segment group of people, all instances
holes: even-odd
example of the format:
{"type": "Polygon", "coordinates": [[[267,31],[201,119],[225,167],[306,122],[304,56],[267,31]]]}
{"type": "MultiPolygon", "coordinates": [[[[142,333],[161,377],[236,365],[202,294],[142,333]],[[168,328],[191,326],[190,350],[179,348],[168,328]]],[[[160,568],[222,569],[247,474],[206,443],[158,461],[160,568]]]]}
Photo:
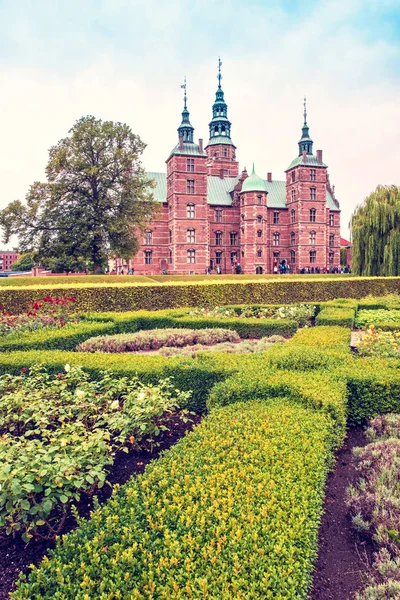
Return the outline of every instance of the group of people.
{"type": "Polygon", "coordinates": [[[324,267],[323,268],[317,267],[312,267],[310,268],[306,267],[301,269],[300,272],[302,274],[321,274],[319,273],[326,274],[347,274],[351,273],[351,269],[349,265],[343,267],[332,267],[328,268],[324,267]]]}

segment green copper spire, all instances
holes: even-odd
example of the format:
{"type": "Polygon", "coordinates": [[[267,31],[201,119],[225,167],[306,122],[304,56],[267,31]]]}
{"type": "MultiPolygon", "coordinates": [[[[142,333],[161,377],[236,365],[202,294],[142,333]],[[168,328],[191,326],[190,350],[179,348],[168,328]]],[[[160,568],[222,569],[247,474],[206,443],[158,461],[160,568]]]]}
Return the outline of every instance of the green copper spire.
{"type": "Polygon", "coordinates": [[[221,70],[222,63],[220,57],[218,60],[218,73],[217,77],[218,81],[218,88],[216,92],[216,98],[212,108],[213,116],[209,126],[210,143],[224,143],[233,145],[230,137],[231,123],[227,117],[227,105],[224,99],[224,93],[221,86],[222,75],[221,70]]]}
{"type": "Polygon", "coordinates": [[[241,193],[249,192],[267,192],[266,184],[264,180],[256,174],[254,164],[253,162],[253,167],[251,175],[245,179],[242,188],[241,193]]]}
{"type": "Polygon", "coordinates": [[[189,116],[189,112],[187,108],[187,91],[186,76],[184,82],[181,86],[184,90],[184,108],[182,112],[182,120],[181,124],[178,129],[178,133],[179,137],[182,137],[184,142],[189,143],[193,143],[193,135],[194,129],[190,122],[189,116]]]}
{"type": "Polygon", "coordinates": [[[304,98],[304,123],[302,129],[302,136],[299,142],[299,156],[301,156],[304,150],[308,155],[313,155],[313,141],[309,135],[309,128],[307,124],[306,98],[304,98]]]}

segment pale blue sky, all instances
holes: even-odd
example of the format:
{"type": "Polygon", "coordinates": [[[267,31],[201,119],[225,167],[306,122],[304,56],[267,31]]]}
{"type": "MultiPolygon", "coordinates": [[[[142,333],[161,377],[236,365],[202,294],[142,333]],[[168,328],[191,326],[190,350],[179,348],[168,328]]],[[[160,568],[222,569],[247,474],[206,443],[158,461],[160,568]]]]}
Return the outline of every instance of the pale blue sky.
{"type": "Polygon", "coordinates": [[[310,131],[316,148],[321,148],[343,209],[343,233],[347,236],[347,223],[353,208],[379,183],[400,183],[399,167],[400,161],[400,0],[278,0],[274,2],[229,0],[80,0],[0,0],[0,112],[1,122],[0,173],[2,181],[0,208],[15,198],[23,198],[31,182],[43,178],[48,148],[66,134],[76,119],[86,114],[127,122],[148,145],[142,161],[149,170],[165,170],[165,160],[176,139],[181,107],[180,83],[185,74],[188,80],[189,109],[196,136],[206,138],[216,84],[216,63],[219,54],[223,61],[223,85],[241,166],[248,166],[254,161],[260,176],[272,170],[274,178],[283,179],[285,169],[296,154],[302,121],[302,97],[307,93],[310,131]]]}

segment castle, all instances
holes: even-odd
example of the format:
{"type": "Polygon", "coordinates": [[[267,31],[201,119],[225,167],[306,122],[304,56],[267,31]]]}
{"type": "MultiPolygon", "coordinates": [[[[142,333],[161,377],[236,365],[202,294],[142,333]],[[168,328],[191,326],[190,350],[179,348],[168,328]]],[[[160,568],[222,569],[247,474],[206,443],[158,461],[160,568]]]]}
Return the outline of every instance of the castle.
{"type": "Polygon", "coordinates": [[[221,83],[221,61],[218,63],[218,87],[209,125],[209,140],[204,147],[202,138],[194,142],[194,127],[190,124],[185,81],[182,121],[178,129],[178,142],[167,157],[167,173],[147,173],[155,182],[154,199],[160,203],[160,211],[144,233],[143,244],[135,257],[126,264],[119,260],[114,263],[119,272],[133,268],[135,274],[203,274],[208,272],[235,273],[271,273],[279,271],[304,272],[325,272],[340,266],[340,209],[319,149],[313,155],[313,142],[310,137],[305,104],[304,119],[298,153],[285,172],[285,180],[275,180],[269,172],[265,181],[253,169],[250,175],[244,170],[240,173],[236,153],[236,147],[231,138],[231,128],[221,83]]]}

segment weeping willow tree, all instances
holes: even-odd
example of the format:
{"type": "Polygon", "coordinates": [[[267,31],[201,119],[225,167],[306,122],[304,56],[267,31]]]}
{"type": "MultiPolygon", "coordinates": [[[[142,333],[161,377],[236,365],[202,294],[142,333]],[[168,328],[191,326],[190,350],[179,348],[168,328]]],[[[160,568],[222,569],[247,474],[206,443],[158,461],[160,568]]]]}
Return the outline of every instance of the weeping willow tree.
{"type": "Polygon", "coordinates": [[[400,275],[400,187],[394,186],[379,186],[354,212],[351,219],[353,272],[360,275],[371,276],[377,275],[386,276],[393,276],[400,275]]]}

